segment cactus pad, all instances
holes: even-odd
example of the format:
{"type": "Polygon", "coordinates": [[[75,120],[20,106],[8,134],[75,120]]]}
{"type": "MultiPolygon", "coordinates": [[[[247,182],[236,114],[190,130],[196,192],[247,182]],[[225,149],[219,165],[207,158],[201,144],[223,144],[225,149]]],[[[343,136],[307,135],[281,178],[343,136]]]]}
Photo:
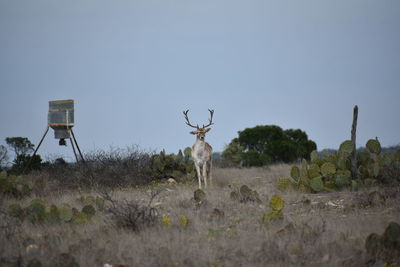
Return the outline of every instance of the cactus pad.
{"type": "Polygon", "coordinates": [[[371,187],[375,186],[375,185],[377,181],[376,179],[368,178],[364,180],[364,185],[367,187],[371,187]]]}
{"type": "Polygon", "coordinates": [[[372,169],[373,171],[373,175],[374,177],[378,177],[380,173],[380,166],[378,162],[375,162],[373,165],[372,169]]]}
{"type": "Polygon", "coordinates": [[[321,172],[324,176],[328,176],[332,175],[336,173],[336,169],[335,165],[329,162],[324,163],[321,167],[321,172]]]}
{"type": "Polygon", "coordinates": [[[339,148],[339,153],[342,154],[347,154],[347,155],[352,153],[354,150],[354,144],[351,140],[347,140],[343,142],[342,142],[339,148]]]}
{"type": "Polygon", "coordinates": [[[385,247],[388,248],[396,248],[400,250],[400,226],[399,224],[395,222],[391,222],[387,227],[383,235],[383,242],[385,247]]]}
{"type": "Polygon", "coordinates": [[[370,153],[380,154],[381,150],[381,146],[379,141],[375,139],[371,139],[366,143],[366,147],[370,153]]]}
{"type": "Polygon", "coordinates": [[[79,212],[75,214],[72,219],[74,221],[72,222],[79,223],[86,223],[89,219],[87,214],[83,212],[79,212]]]}
{"type": "Polygon", "coordinates": [[[292,181],[288,178],[280,178],[279,180],[278,178],[277,184],[277,188],[281,191],[287,191],[287,190],[291,189],[292,185],[292,181]]]}
{"type": "Polygon", "coordinates": [[[180,219],[180,226],[183,228],[187,228],[187,227],[189,224],[189,219],[186,217],[188,216],[182,215],[180,219]]]}
{"type": "Polygon", "coordinates": [[[308,171],[308,176],[309,178],[313,178],[317,177],[321,175],[320,172],[320,167],[316,164],[314,163],[310,165],[308,171]]]}
{"type": "Polygon", "coordinates": [[[348,176],[344,174],[337,174],[335,178],[335,183],[339,188],[344,187],[350,184],[350,180],[348,176]]]}
{"type": "Polygon", "coordinates": [[[319,192],[323,190],[324,186],[323,182],[321,178],[322,177],[316,177],[310,180],[310,186],[315,192],[319,192]]]}
{"type": "Polygon", "coordinates": [[[300,176],[300,170],[297,166],[293,166],[291,169],[291,173],[290,174],[292,178],[296,181],[298,181],[298,180],[300,176]]]}
{"type": "Polygon", "coordinates": [[[163,215],[161,223],[162,226],[170,226],[172,223],[170,217],[167,215],[163,215]]]}
{"type": "Polygon", "coordinates": [[[357,191],[358,189],[358,182],[354,180],[352,180],[351,183],[351,190],[353,191],[357,191]]]}
{"type": "Polygon", "coordinates": [[[267,225],[271,222],[283,219],[283,215],[281,211],[279,211],[273,210],[273,211],[265,213],[264,213],[263,218],[263,222],[266,226],[267,225]]]}
{"type": "Polygon", "coordinates": [[[32,200],[30,205],[26,208],[26,213],[29,219],[32,223],[36,223],[41,222],[44,220],[45,216],[45,209],[44,201],[40,199],[36,199],[32,200]]]}
{"type": "Polygon", "coordinates": [[[194,191],[194,200],[198,203],[204,202],[206,199],[206,195],[204,191],[200,189],[198,189],[194,191]]]}
{"type": "Polygon", "coordinates": [[[284,200],[279,196],[277,195],[275,195],[270,199],[269,204],[269,205],[273,211],[280,211],[284,208],[285,204],[284,200]]]}
{"type": "Polygon", "coordinates": [[[89,217],[93,217],[91,216],[95,215],[96,211],[94,207],[92,206],[94,205],[86,205],[82,208],[82,212],[86,214],[89,217]]]}
{"type": "Polygon", "coordinates": [[[379,235],[375,233],[373,233],[369,235],[366,240],[365,245],[366,250],[369,255],[375,256],[379,249],[381,245],[381,239],[379,235]]]}
{"type": "Polygon", "coordinates": [[[64,206],[59,208],[59,216],[62,221],[67,222],[71,220],[73,216],[73,213],[71,208],[67,206],[64,206]]]}

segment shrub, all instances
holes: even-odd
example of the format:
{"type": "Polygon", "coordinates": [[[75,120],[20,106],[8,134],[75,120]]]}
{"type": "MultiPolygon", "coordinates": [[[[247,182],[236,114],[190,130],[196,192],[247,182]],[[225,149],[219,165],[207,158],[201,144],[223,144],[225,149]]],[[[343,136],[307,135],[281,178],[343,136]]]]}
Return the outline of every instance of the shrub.
{"type": "Polygon", "coordinates": [[[0,194],[5,194],[10,195],[14,197],[20,198],[25,197],[30,195],[33,189],[33,185],[32,181],[25,176],[23,176],[7,175],[7,172],[4,171],[0,172],[0,194]]]}
{"type": "Polygon", "coordinates": [[[258,192],[249,188],[247,185],[243,185],[239,188],[235,188],[231,193],[230,196],[232,200],[238,201],[242,203],[249,202],[254,202],[261,203],[262,201],[260,200],[258,192]]]}
{"type": "Polygon", "coordinates": [[[140,205],[136,202],[132,200],[117,201],[110,196],[107,192],[103,192],[103,198],[110,203],[111,206],[106,211],[112,215],[112,219],[116,225],[116,226],[134,231],[139,231],[146,227],[150,227],[156,225],[158,218],[158,214],[157,209],[151,206],[153,199],[162,191],[152,191],[149,201],[147,205],[140,205]]]}

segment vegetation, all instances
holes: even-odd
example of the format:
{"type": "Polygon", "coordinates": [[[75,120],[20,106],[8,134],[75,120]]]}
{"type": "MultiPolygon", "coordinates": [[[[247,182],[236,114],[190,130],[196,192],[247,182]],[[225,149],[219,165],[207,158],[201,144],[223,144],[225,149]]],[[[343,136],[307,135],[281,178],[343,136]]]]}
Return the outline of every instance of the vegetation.
{"type": "Polygon", "coordinates": [[[241,164],[245,166],[260,166],[272,163],[281,162],[289,163],[302,158],[308,159],[311,151],[315,150],[317,148],[315,142],[309,140],[307,134],[299,129],[292,129],[284,130],[278,126],[272,125],[268,125],[264,126],[258,126],[246,129],[238,132],[238,137],[233,139],[226,147],[222,154],[226,160],[230,162],[234,166],[241,164]]]}
{"type": "Polygon", "coordinates": [[[395,222],[390,222],[386,228],[382,236],[375,233],[370,234],[366,239],[365,244],[365,248],[372,261],[382,260],[394,266],[399,263],[398,259],[400,258],[400,225],[395,222]]]}
{"type": "Polygon", "coordinates": [[[17,157],[21,155],[25,155],[33,151],[34,150],[34,146],[27,137],[7,137],[5,140],[7,144],[14,152],[16,156],[17,157]]]}
{"type": "MultiPolygon", "coordinates": [[[[11,167],[8,171],[13,174],[17,175],[21,175],[24,171],[27,173],[33,170],[39,170],[44,166],[48,165],[48,162],[42,162],[40,155],[36,155],[32,156],[28,154],[34,150],[34,146],[27,137],[7,137],[5,140],[7,144],[15,153],[15,157],[12,163],[13,163],[11,167]]],[[[7,151],[4,146],[0,146],[0,171],[2,166],[8,158],[7,151]]]]}
{"type": "Polygon", "coordinates": [[[155,266],[231,266],[238,265],[265,266],[269,264],[283,266],[397,266],[400,260],[393,248],[397,246],[396,229],[399,222],[399,186],[362,188],[355,192],[347,190],[330,194],[304,194],[297,191],[279,192],[273,186],[279,177],[290,175],[291,166],[282,164],[262,168],[224,169],[214,168],[215,186],[204,191],[195,190],[196,183],[171,183],[162,180],[153,184],[137,187],[112,188],[108,187],[75,189],[57,186],[57,190],[45,184],[53,182],[45,171],[35,172],[35,179],[45,179],[41,187],[43,196],[37,198],[35,186],[30,196],[15,199],[11,194],[1,195],[0,212],[0,266],[43,266],[155,266]],[[244,195],[255,190],[259,200],[240,201],[231,198],[232,190],[244,195]],[[368,237],[372,233],[377,233],[378,246],[366,244],[368,237]],[[205,204],[197,204],[194,198],[205,204]]]}
{"type": "Polygon", "coordinates": [[[80,212],[77,208],[72,207],[68,204],[64,204],[58,207],[54,204],[48,205],[45,200],[39,198],[31,200],[29,206],[22,207],[18,204],[12,204],[8,207],[8,211],[9,215],[14,217],[22,221],[27,220],[32,224],[57,223],[65,222],[78,223],[85,223],[89,221],[96,213],[96,208],[92,205],[85,205],[80,212]]]}
{"type": "Polygon", "coordinates": [[[14,196],[12,197],[20,198],[28,196],[31,194],[33,187],[33,182],[28,177],[11,175],[7,175],[7,171],[3,171],[1,172],[0,173],[0,194],[9,195],[14,196]]]}
{"type": "Polygon", "coordinates": [[[290,175],[292,179],[286,178],[279,179],[276,186],[283,191],[292,189],[296,189],[305,192],[315,192],[339,190],[345,188],[349,188],[355,191],[360,187],[370,187],[376,184],[387,184],[399,182],[400,166],[400,150],[396,152],[381,154],[381,147],[378,140],[372,139],[367,142],[365,151],[357,151],[357,169],[356,177],[352,177],[351,168],[351,157],[354,147],[353,143],[349,140],[343,142],[340,146],[338,151],[325,156],[320,156],[315,150],[311,154],[311,163],[309,164],[305,161],[302,162],[301,167],[296,166],[292,166],[290,175]]]}
{"type": "Polygon", "coordinates": [[[2,170],[3,166],[6,162],[8,159],[8,155],[6,147],[2,145],[0,145],[0,171],[2,170]]]}
{"type": "Polygon", "coordinates": [[[30,174],[17,175],[31,158],[28,153],[33,147],[27,139],[10,139],[10,143],[19,149],[12,167],[0,174],[0,265],[15,266],[225,266],[239,265],[260,266],[272,265],[297,266],[396,266],[400,264],[399,214],[400,150],[384,154],[378,140],[372,139],[367,142],[365,150],[355,152],[358,164],[355,177],[351,172],[351,156],[355,147],[351,141],[344,141],[337,151],[326,153],[306,152],[317,147],[301,130],[283,130],[276,126],[259,126],[242,131],[229,145],[223,154],[226,165],[253,166],[277,161],[288,162],[302,158],[301,163],[295,165],[279,164],[264,166],[260,168],[213,168],[214,186],[206,190],[196,189],[194,165],[190,157],[190,147],[175,154],[144,152],[135,147],[124,150],[99,151],[86,155],[86,164],[65,162],[62,158],[46,164],[32,157],[30,174]],[[273,155],[267,153],[266,149],[276,149],[273,155]]]}

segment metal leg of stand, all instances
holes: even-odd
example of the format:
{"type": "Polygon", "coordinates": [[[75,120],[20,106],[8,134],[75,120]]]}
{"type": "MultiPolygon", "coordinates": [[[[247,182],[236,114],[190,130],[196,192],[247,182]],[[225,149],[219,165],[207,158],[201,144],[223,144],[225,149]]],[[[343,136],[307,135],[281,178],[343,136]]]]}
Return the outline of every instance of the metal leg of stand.
{"type": "Polygon", "coordinates": [[[36,154],[44,139],[48,132],[49,128],[49,126],[47,126],[47,127],[44,134],[43,135],[38,145],[30,159],[28,163],[24,168],[22,173],[26,173],[25,172],[29,167],[31,163],[33,158],[36,154]]]}
{"type": "Polygon", "coordinates": [[[70,130],[72,134],[73,139],[77,148],[81,158],[84,164],[85,163],[86,163],[80,149],[75,137],[73,132],[71,128],[70,130]]]}
{"type": "Polygon", "coordinates": [[[74,144],[72,138],[69,138],[71,143],[72,148],[76,159],[77,164],[79,161],[79,160],[77,156],[74,144]]]}

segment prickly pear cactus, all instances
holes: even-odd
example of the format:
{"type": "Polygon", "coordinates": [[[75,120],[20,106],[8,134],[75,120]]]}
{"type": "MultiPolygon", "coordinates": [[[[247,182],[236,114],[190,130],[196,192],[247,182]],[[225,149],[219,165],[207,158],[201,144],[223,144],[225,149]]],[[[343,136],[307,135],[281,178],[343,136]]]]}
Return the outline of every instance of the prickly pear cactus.
{"type": "Polygon", "coordinates": [[[359,187],[359,183],[355,180],[352,180],[351,183],[351,191],[357,191],[359,187]]]}
{"type": "Polygon", "coordinates": [[[379,176],[381,169],[380,164],[377,162],[375,162],[372,166],[372,173],[375,178],[379,176]]]}
{"type": "Polygon", "coordinates": [[[368,178],[367,179],[363,179],[365,180],[363,181],[365,186],[368,188],[372,187],[376,185],[377,181],[376,179],[368,178]]]}
{"type": "Polygon", "coordinates": [[[347,140],[343,142],[342,142],[339,148],[339,153],[342,154],[347,155],[351,154],[354,150],[354,144],[351,140],[347,140]]]}
{"type": "Polygon", "coordinates": [[[381,146],[379,141],[376,139],[370,139],[369,141],[368,139],[366,146],[367,150],[371,153],[378,154],[380,154],[381,150],[381,146]]]}
{"type": "Polygon", "coordinates": [[[284,200],[279,196],[277,195],[275,195],[270,199],[269,204],[269,205],[273,211],[280,211],[284,208],[285,204],[284,200]]]}
{"type": "Polygon", "coordinates": [[[194,191],[194,198],[195,202],[199,204],[200,203],[202,203],[206,201],[206,196],[205,192],[201,189],[198,189],[194,191]]]}
{"type": "Polygon", "coordinates": [[[67,222],[71,221],[73,214],[72,210],[69,206],[65,205],[59,208],[59,216],[62,221],[67,222]]]}
{"type": "Polygon", "coordinates": [[[31,203],[26,209],[25,213],[27,214],[27,218],[33,223],[40,223],[44,221],[46,213],[45,211],[46,211],[45,203],[43,200],[39,199],[35,199],[31,201],[31,203]]]}
{"type": "Polygon", "coordinates": [[[398,249],[400,254],[400,226],[399,224],[395,222],[391,222],[386,228],[382,238],[383,244],[385,248],[392,249],[398,249]]]}
{"type": "Polygon", "coordinates": [[[46,220],[52,223],[55,223],[61,221],[60,216],[59,210],[56,205],[51,205],[48,213],[46,213],[46,220]]]}
{"type": "Polygon", "coordinates": [[[321,172],[323,176],[327,176],[334,175],[336,173],[336,169],[335,165],[329,162],[324,163],[321,167],[321,172]]]}
{"type": "Polygon", "coordinates": [[[381,246],[381,237],[377,234],[375,233],[371,233],[373,234],[368,235],[367,239],[366,237],[365,248],[367,252],[370,256],[375,256],[379,250],[381,246]]]}
{"type": "Polygon", "coordinates": [[[341,174],[337,174],[335,177],[335,183],[338,188],[340,188],[350,185],[351,181],[350,183],[350,177],[347,175],[343,173],[341,174]]]}
{"type": "Polygon", "coordinates": [[[368,255],[374,259],[378,259],[389,262],[396,261],[397,263],[400,256],[400,225],[395,222],[391,222],[387,227],[384,232],[382,236],[375,233],[370,234],[366,239],[365,246],[368,255]]]}
{"type": "Polygon", "coordinates": [[[18,204],[11,204],[8,209],[10,215],[17,218],[22,219],[24,218],[24,211],[22,207],[18,204]]]}
{"type": "Polygon", "coordinates": [[[279,180],[278,178],[277,184],[277,188],[281,191],[286,191],[292,189],[294,186],[292,182],[289,178],[280,178],[279,180]]]}
{"type": "Polygon", "coordinates": [[[163,215],[161,223],[161,225],[166,227],[171,226],[172,223],[170,217],[167,215],[163,215]]]}
{"type": "Polygon", "coordinates": [[[235,191],[232,191],[230,194],[230,198],[235,201],[240,201],[240,196],[239,192],[235,191]]]}
{"type": "Polygon", "coordinates": [[[322,191],[324,188],[324,184],[321,178],[322,177],[315,177],[310,180],[310,187],[311,187],[313,191],[318,192],[322,191]]]}
{"type": "Polygon", "coordinates": [[[310,165],[308,169],[308,176],[310,179],[321,176],[320,169],[320,167],[316,164],[314,163],[310,165]]]}
{"type": "Polygon", "coordinates": [[[263,218],[263,222],[265,225],[269,225],[272,221],[273,222],[279,221],[283,219],[283,215],[281,211],[278,211],[274,210],[269,212],[264,213],[263,218]]]}
{"type": "Polygon", "coordinates": [[[94,205],[86,205],[82,208],[82,212],[86,214],[89,218],[95,215],[96,211],[94,207],[92,206],[94,205]]]}
{"type": "Polygon", "coordinates": [[[182,215],[180,219],[180,226],[183,228],[187,228],[189,224],[189,220],[187,216],[186,215],[182,215]]]}
{"type": "Polygon", "coordinates": [[[89,218],[87,214],[83,212],[79,212],[74,215],[73,216],[72,221],[75,223],[84,223],[88,222],[89,218]]]}
{"type": "Polygon", "coordinates": [[[298,181],[300,177],[300,170],[297,166],[293,166],[291,169],[291,173],[290,173],[292,178],[296,181],[298,181]]]}

